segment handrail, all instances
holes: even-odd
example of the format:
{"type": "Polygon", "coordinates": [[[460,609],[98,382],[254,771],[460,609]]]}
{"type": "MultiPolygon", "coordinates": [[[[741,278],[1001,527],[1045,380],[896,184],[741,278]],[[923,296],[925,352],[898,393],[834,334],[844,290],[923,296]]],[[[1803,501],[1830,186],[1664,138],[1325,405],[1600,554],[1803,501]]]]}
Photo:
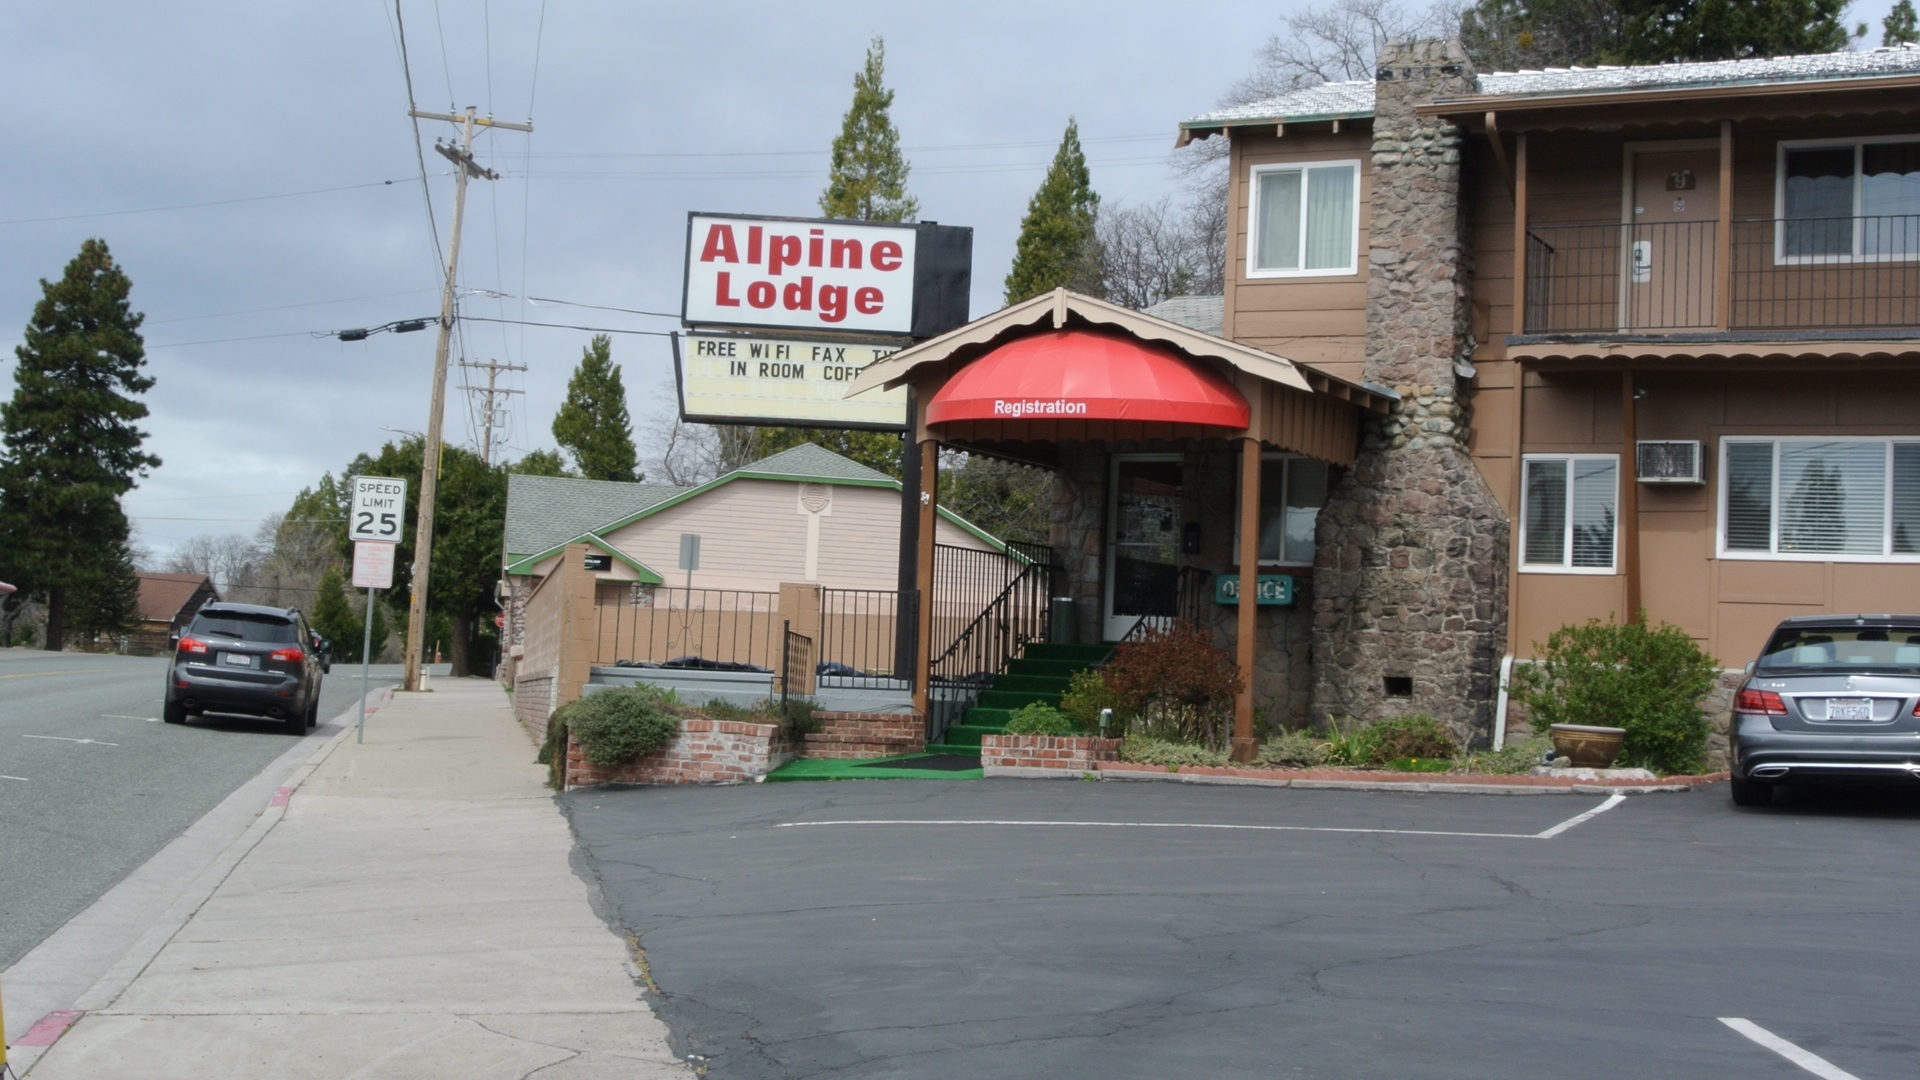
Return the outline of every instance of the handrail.
{"type": "Polygon", "coordinates": [[[935,666],[952,656],[966,643],[976,629],[1000,608],[1005,606],[1007,600],[1026,579],[1038,570],[1051,569],[1029,562],[975,618],[957,636],[944,653],[932,661],[935,666]]]}

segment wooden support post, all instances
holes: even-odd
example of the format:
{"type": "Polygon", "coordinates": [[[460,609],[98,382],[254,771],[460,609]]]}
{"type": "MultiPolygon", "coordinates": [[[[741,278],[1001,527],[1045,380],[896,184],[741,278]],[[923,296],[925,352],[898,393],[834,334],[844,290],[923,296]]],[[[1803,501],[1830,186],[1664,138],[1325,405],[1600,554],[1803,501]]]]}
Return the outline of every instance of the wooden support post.
{"type": "Polygon", "coordinates": [[[1632,623],[1642,621],[1639,554],[1639,522],[1637,504],[1637,446],[1634,370],[1629,367],[1622,371],[1622,452],[1619,472],[1618,529],[1619,560],[1625,579],[1625,622],[1632,623]]]}
{"type": "Polygon", "coordinates": [[[1484,125],[1494,159],[1496,169],[1504,186],[1508,191],[1510,196],[1514,195],[1514,176],[1512,164],[1506,149],[1503,137],[1498,129],[1497,116],[1494,111],[1487,111],[1484,118],[1484,125]]]}
{"type": "Polygon", "coordinates": [[[1526,334],[1527,274],[1528,166],[1528,134],[1523,131],[1516,136],[1513,185],[1515,214],[1513,262],[1511,334],[1526,334]]]}
{"type": "Polygon", "coordinates": [[[1512,361],[1513,399],[1511,406],[1512,433],[1511,438],[1510,553],[1507,580],[1507,652],[1517,655],[1526,642],[1519,635],[1520,566],[1524,557],[1521,541],[1524,487],[1525,362],[1517,359],[1512,361]]]}
{"type": "Polygon", "coordinates": [[[1718,213],[1715,288],[1716,327],[1723,331],[1730,329],[1732,300],[1733,245],[1732,229],[1733,155],[1732,120],[1722,120],[1720,131],[1718,192],[1719,202],[1718,213]]]}
{"type": "Polygon", "coordinates": [[[934,605],[933,582],[936,536],[936,511],[938,495],[938,443],[931,438],[920,444],[920,482],[919,546],[916,574],[916,585],[919,595],[913,681],[913,705],[924,723],[930,718],[930,684],[932,653],[932,624],[934,605]]]}
{"type": "Polygon", "coordinates": [[[1236,701],[1232,741],[1232,757],[1235,762],[1247,763],[1253,760],[1256,750],[1254,734],[1256,641],[1258,585],[1261,443],[1256,437],[1242,440],[1242,450],[1239,537],[1239,592],[1237,612],[1237,663],[1244,685],[1236,701]]]}

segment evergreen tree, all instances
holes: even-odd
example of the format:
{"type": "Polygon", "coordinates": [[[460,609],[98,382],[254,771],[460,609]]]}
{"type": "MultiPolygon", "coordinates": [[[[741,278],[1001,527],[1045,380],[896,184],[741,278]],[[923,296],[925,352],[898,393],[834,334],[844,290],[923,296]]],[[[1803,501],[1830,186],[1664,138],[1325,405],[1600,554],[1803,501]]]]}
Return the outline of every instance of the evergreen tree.
{"type": "MultiPolygon", "coordinates": [[[[362,660],[361,649],[366,636],[364,594],[350,598],[345,576],[337,565],[329,568],[320,581],[309,619],[314,629],[332,642],[334,659],[342,663],[358,663],[362,660]]],[[[376,657],[384,646],[389,630],[379,603],[373,605],[372,652],[376,657]]]]}
{"type": "Polygon", "coordinates": [[[637,457],[620,369],[611,361],[609,336],[602,334],[594,337],[569,381],[567,396],[551,427],[557,442],[571,454],[581,476],[588,479],[633,482],[642,478],[636,472],[637,457]]]}
{"type": "Polygon", "coordinates": [[[873,221],[902,222],[915,220],[919,202],[906,194],[905,184],[910,167],[900,150],[898,133],[888,114],[895,94],[884,87],[884,41],[876,36],[871,42],[862,71],[854,77],[854,99],[843,120],[842,133],[833,142],[829,183],[818,203],[823,214],[829,217],[873,221]]]}
{"type": "Polygon", "coordinates": [[[1848,0],[1479,0],[1462,11],[1460,38],[1480,70],[1513,70],[1524,67],[1701,61],[1831,52],[1846,49],[1851,37],[1841,20],[1848,0]]]}
{"type": "Polygon", "coordinates": [[[1062,286],[1096,292],[1098,283],[1090,280],[1096,253],[1096,227],[1100,197],[1093,191],[1075,120],[1070,119],[1052,164],[1030,203],[1018,238],[1012,267],[1005,283],[1005,300],[1010,305],[1062,286]]]}
{"type": "Polygon", "coordinates": [[[72,642],[91,642],[103,637],[114,638],[137,627],[140,618],[138,598],[139,584],[131,545],[125,536],[96,556],[102,565],[80,579],[68,590],[64,635],[72,642]]]}
{"type": "Polygon", "coordinates": [[[507,466],[505,471],[515,474],[551,477],[571,477],[575,475],[566,468],[565,461],[557,451],[543,449],[530,452],[518,461],[507,466]]]}
{"type": "Polygon", "coordinates": [[[11,402],[0,406],[0,559],[6,579],[47,602],[46,648],[61,649],[69,630],[69,601],[84,598],[83,620],[91,631],[112,628],[124,596],[138,593],[127,543],[129,529],[118,499],[161,461],[141,448],[146,434],[135,425],[149,410],[136,396],[151,388],[155,380],[144,374],[144,348],[139,329],[144,317],[129,308],[130,282],[101,239],[87,239],[58,282],[41,281],[42,293],[16,351],[15,392],[11,402]]]}
{"type": "Polygon", "coordinates": [[[1920,19],[1911,0],[1898,0],[1883,21],[1882,46],[1895,46],[1920,42],[1920,19]]]}
{"type": "Polygon", "coordinates": [[[764,427],[753,430],[752,461],[810,442],[895,478],[901,475],[902,438],[898,433],[852,429],[821,429],[790,427],[764,427]]]}

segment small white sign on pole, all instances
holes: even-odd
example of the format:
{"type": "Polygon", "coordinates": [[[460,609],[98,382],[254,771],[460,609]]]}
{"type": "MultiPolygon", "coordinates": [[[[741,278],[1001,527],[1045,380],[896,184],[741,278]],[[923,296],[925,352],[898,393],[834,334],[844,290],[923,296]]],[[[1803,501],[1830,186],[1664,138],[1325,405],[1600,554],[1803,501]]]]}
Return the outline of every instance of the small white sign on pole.
{"type": "Polygon", "coordinates": [[[392,588],[396,544],[388,542],[366,541],[355,541],[352,577],[353,588],[386,589],[392,588]]]}
{"type": "Polygon", "coordinates": [[[351,479],[352,495],[349,517],[349,539],[356,541],[377,541],[391,544],[401,541],[404,524],[407,483],[404,479],[364,476],[356,476],[351,479]]]}

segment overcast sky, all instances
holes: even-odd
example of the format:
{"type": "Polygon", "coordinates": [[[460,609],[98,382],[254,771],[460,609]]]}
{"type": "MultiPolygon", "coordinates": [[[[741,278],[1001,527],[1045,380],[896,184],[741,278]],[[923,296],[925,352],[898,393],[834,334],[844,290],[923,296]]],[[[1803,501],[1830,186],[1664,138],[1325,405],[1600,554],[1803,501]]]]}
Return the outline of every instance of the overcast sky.
{"type": "MultiPolygon", "coordinates": [[[[246,532],[324,472],[425,421],[434,342],[431,331],[346,344],[311,333],[437,314],[441,269],[429,226],[392,1],[9,4],[0,41],[0,134],[0,393],[11,394],[12,349],[46,278],[56,278],[87,236],[104,237],[132,280],[150,351],[149,448],[166,462],[126,500],[142,541],[157,557],[198,533],[246,532]]],[[[874,33],[887,39],[887,77],[923,218],[975,227],[974,315],[997,308],[1020,218],[1070,115],[1077,116],[1103,200],[1150,200],[1179,186],[1166,163],[1178,120],[1211,107],[1300,0],[1184,2],[758,3],[638,4],[583,0],[401,0],[414,93],[422,109],[467,107],[538,128],[483,136],[477,154],[504,176],[470,188],[461,289],[664,312],[677,312],[688,210],[812,215],[855,72],[874,33]]],[[[589,332],[483,323],[476,316],[664,332],[673,320],[475,295],[465,298],[456,355],[529,364],[512,385],[509,456],[553,445],[548,427],[589,332]]],[[[664,337],[615,336],[637,427],[672,408],[670,352],[664,337]]],[[[422,121],[420,146],[443,242],[452,201],[452,175],[430,146],[452,126],[422,121]]],[[[447,438],[478,444],[466,395],[450,390],[447,438]]],[[[1852,13],[1877,23],[1891,0],[1865,0],[1852,13]]]]}

